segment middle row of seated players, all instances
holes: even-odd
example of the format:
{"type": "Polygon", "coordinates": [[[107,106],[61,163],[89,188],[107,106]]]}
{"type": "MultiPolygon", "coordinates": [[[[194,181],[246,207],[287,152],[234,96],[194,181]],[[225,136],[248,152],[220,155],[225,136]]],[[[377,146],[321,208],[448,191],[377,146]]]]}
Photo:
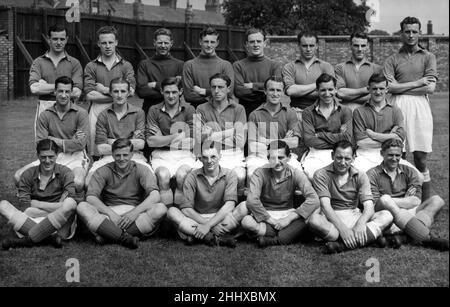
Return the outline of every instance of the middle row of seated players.
{"type": "Polygon", "coordinates": [[[167,207],[161,202],[154,174],[141,164],[132,161],[133,145],[129,139],[123,138],[114,141],[112,145],[113,162],[108,163],[95,172],[88,186],[86,201],[77,198],[74,187],[72,172],[66,167],[56,163],[59,148],[53,140],[45,139],[38,142],[37,153],[40,163],[26,170],[20,180],[19,189],[19,200],[29,207],[22,213],[7,201],[0,201],[0,212],[14,228],[21,239],[7,239],[2,242],[2,249],[48,244],[61,248],[61,238],[68,239],[73,236],[76,226],[75,211],[100,243],[117,243],[130,248],[139,248],[139,239],[154,234],[166,214],[175,225],[181,238],[191,243],[197,240],[212,246],[219,245],[234,247],[240,230],[244,230],[251,237],[257,237],[259,247],[294,243],[305,234],[308,226],[327,242],[326,253],[339,252],[369,245],[376,241],[382,247],[387,244],[383,230],[396,231],[403,230],[413,241],[423,246],[448,251],[448,240],[436,239],[430,233],[430,228],[436,215],[445,203],[440,197],[434,196],[424,202],[420,203],[421,185],[413,168],[399,164],[403,143],[394,139],[386,140],[382,146],[383,163],[365,173],[352,166],[355,152],[351,143],[345,140],[337,142],[332,150],[333,162],[314,173],[313,186],[303,172],[288,165],[290,148],[283,140],[272,141],[267,148],[269,163],[256,170],[250,181],[249,193],[246,200],[237,205],[237,176],[233,171],[220,167],[221,145],[215,142],[203,142],[200,160],[204,166],[189,173],[183,187],[185,198],[180,206],[167,207]],[[306,199],[301,203],[296,203],[293,192],[299,189],[306,199]],[[359,207],[360,203],[363,207],[362,213],[359,207]]]}
{"type": "MultiPolygon", "coordinates": [[[[162,194],[162,200],[167,205],[180,203],[184,178],[191,169],[201,167],[197,160],[199,144],[206,140],[219,142],[223,146],[221,166],[234,170],[237,175],[239,196],[243,194],[246,179],[251,177],[255,169],[267,163],[266,146],[273,140],[283,139],[300,157],[293,153],[289,162],[292,167],[303,170],[311,180],[315,171],[331,162],[331,149],[335,143],[341,140],[355,141],[358,146],[355,166],[364,172],[382,162],[379,153],[382,141],[392,138],[404,141],[403,119],[400,110],[386,101],[387,81],[381,73],[372,75],[369,82],[370,101],[353,112],[336,99],[336,81],[331,75],[323,74],[316,81],[319,99],[303,112],[303,120],[300,124],[295,112],[282,102],[284,83],[279,77],[269,77],[264,84],[267,101],[251,113],[247,122],[244,108],[228,97],[231,81],[226,75],[216,74],[210,78],[211,96],[207,102],[198,106],[196,110],[182,99],[181,82],[176,78],[167,78],[162,83],[163,102],[151,107],[145,120],[143,111],[126,101],[131,91],[129,82],[120,78],[112,80],[110,85],[113,104],[100,113],[96,126],[95,142],[102,158],[94,163],[88,174],[89,158],[84,150],[89,134],[87,112],[70,101],[70,93],[74,85],[69,77],[60,77],[55,85],[56,104],[42,113],[38,120],[37,140],[50,138],[58,144],[62,152],[58,157],[58,162],[71,168],[74,172],[76,192],[81,193],[97,168],[112,161],[111,144],[118,138],[130,138],[135,150],[133,160],[155,171],[162,194]],[[149,165],[142,152],[146,142],[153,149],[149,165]],[[174,195],[170,189],[170,180],[175,176],[177,183],[174,195]],[[244,147],[248,140],[248,156],[244,158],[244,147]]],[[[18,183],[21,173],[27,168],[40,162],[36,161],[16,171],[15,179],[18,183]]],[[[407,161],[402,159],[401,163],[411,166],[407,161]]]]}

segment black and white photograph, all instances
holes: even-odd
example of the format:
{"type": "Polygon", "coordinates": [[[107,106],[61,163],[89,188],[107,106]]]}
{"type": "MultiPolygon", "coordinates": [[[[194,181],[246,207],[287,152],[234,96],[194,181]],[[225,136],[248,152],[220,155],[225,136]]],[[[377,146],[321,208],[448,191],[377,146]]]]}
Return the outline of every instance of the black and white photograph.
{"type": "Polygon", "coordinates": [[[449,287],[449,1],[441,0],[0,0],[0,287],[141,287],[162,288],[149,293],[166,304],[274,304],[288,301],[298,287],[449,287]]]}

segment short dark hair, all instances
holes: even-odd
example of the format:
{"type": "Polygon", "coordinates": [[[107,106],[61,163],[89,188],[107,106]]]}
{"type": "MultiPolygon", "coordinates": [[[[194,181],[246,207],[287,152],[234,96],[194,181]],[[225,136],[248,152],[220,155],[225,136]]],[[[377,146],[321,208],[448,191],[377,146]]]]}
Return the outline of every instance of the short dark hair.
{"type": "Polygon", "coordinates": [[[333,145],[333,152],[335,153],[339,147],[340,148],[342,149],[351,148],[352,150],[352,155],[355,155],[356,152],[354,146],[350,141],[346,140],[341,140],[337,142],[333,145]]]}
{"type": "Polygon", "coordinates": [[[206,149],[211,149],[215,148],[219,154],[221,151],[221,143],[214,141],[208,140],[208,139],[204,141],[203,141],[201,150],[202,150],[201,152],[206,149]]]}
{"type": "Polygon", "coordinates": [[[314,37],[316,40],[316,45],[319,41],[317,34],[316,34],[312,32],[300,32],[297,36],[297,41],[299,45],[301,41],[302,36],[303,37],[314,37]]]}
{"type": "Polygon", "coordinates": [[[225,80],[228,87],[231,85],[231,80],[229,76],[225,74],[221,73],[217,73],[212,76],[211,76],[209,80],[209,84],[211,85],[212,80],[215,79],[221,79],[225,80]]]}
{"type": "Polygon", "coordinates": [[[388,82],[384,74],[380,73],[375,73],[373,74],[372,74],[368,81],[368,85],[370,86],[370,84],[375,83],[385,82],[387,86],[388,82]]]}
{"type": "Polygon", "coordinates": [[[112,85],[115,84],[127,84],[127,88],[129,92],[130,90],[131,85],[129,81],[122,77],[120,77],[112,79],[109,85],[110,93],[112,90],[112,85]]]}
{"type": "Polygon", "coordinates": [[[71,85],[71,89],[73,89],[74,85],[73,79],[67,76],[61,76],[56,79],[54,85],[55,83],[55,90],[57,89],[58,85],[59,84],[63,84],[67,85],[69,84],[71,85]]]}
{"type": "Polygon", "coordinates": [[[403,29],[404,25],[409,24],[418,24],[419,26],[419,31],[421,28],[421,23],[418,18],[414,17],[408,16],[401,21],[400,25],[400,29],[403,33],[403,29]]]}
{"type": "Polygon", "coordinates": [[[205,36],[210,35],[216,35],[218,40],[219,40],[219,32],[215,29],[211,27],[209,27],[202,30],[199,35],[200,40],[204,38],[205,36]]]}
{"type": "Polygon", "coordinates": [[[65,31],[66,35],[67,36],[68,36],[68,32],[65,26],[61,24],[55,24],[48,28],[48,35],[49,39],[51,36],[51,32],[61,32],[65,31]]]}
{"type": "Polygon", "coordinates": [[[37,154],[41,154],[39,153],[46,150],[53,150],[57,155],[60,151],[60,149],[54,141],[50,139],[43,139],[39,141],[38,141],[36,145],[36,150],[37,154]]]}
{"type": "Polygon", "coordinates": [[[326,83],[328,82],[333,81],[334,86],[336,87],[337,81],[335,77],[326,73],[322,73],[316,80],[316,88],[319,88],[319,85],[322,83],[326,83]]]}
{"type": "Polygon", "coordinates": [[[274,75],[271,76],[265,80],[264,85],[264,89],[267,89],[267,85],[269,81],[279,82],[283,84],[283,88],[285,87],[285,83],[282,77],[274,75]]]}
{"type": "Polygon", "coordinates": [[[353,38],[357,38],[364,39],[368,40],[369,39],[367,34],[363,32],[353,32],[350,37],[350,43],[352,43],[353,38]]]}
{"type": "Polygon", "coordinates": [[[96,35],[97,33],[97,37],[99,40],[100,35],[105,34],[114,34],[116,41],[118,37],[118,32],[116,28],[113,26],[104,26],[97,30],[96,35]]]}
{"type": "Polygon", "coordinates": [[[170,30],[166,28],[160,28],[156,30],[155,29],[154,36],[154,40],[157,40],[157,37],[161,35],[165,35],[170,37],[171,41],[172,39],[172,34],[171,30],[170,30]]]}
{"type": "Polygon", "coordinates": [[[389,139],[383,142],[381,146],[381,151],[383,152],[392,147],[398,147],[402,149],[403,147],[403,143],[401,140],[392,138],[393,139],[389,139]]]}
{"type": "Polygon", "coordinates": [[[263,39],[265,40],[266,38],[266,34],[264,30],[263,29],[255,28],[250,28],[246,30],[245,35],[245,41],[248,41],[248,36],[253,34],[260,33],[263,35],[263,39]]]}
{"type": "Polygon", "coordinates": [[[118,149],[129,147],[131,152],[133,151],[133,145],[131,141],[129,139],[125,138],[117,138],[113,143],[111,149],[112,152],[116,151],[118,149]]]}
{"type": "Polygon", "coordinates": [[[181,78],[177,77],[169,77],[164,79],[163,79],[161,83],[161,90],[163,91],[165,86],[172,85],[176,85],[180,91],[182,89],[182,85],[181,78]]]}
{"type": "Polygon", "coordinates": [[[275,140],[271,142],[270,143],[267,148],[267,153],[269,156],[269,151],[274,150],[282,149],[284,148],[286,156],[289,156],[291,152],[289,147],[287,143],[285,141],[281,140],[275,140]]]}

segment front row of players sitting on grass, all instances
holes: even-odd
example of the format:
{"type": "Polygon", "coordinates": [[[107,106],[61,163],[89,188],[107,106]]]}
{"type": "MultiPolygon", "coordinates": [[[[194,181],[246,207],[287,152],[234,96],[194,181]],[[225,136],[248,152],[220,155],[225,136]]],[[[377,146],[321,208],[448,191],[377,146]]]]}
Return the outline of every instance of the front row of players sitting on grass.
{"type": "Polygon", "coordinates": [[[445,203],[439,196],[433,196],[421,204],[421,186],[417,174],[411,167],[399,163],[403,145],[401,141],[392,138],[382,143],[381,151],[383,162],[366,173],[351,166],[356,152],[351,143],[344,140],[335,144],[332,153],[333,162],[315,173],[312,186],[304,173],[288,165],[290,150],[288,145],[281,140],[271,142],[267,148],[269,164],[257,169],[251,179],[247,200],[237,205],[237,177],[234,172],[219,165],[221,154],[221,144],[214,142],[204,142],[201,152],[202,168],[191,171],[184,182],[184,201],[180,206],[167,208],[161,201],[155,176],[148,168],[132,160],[133,144],[129,139],[120,138],[114,141],[111,148],[114,161],[97,169],[89,183],[85,201],[76,198],[73,175],[69,168],[56,163],[59,148],[53,140],[46,139],[37,142],[37,153],[40,163],[25,170],[19,182],[19,199],[24,206],[29,206],[23,213],[7,201],[0,201],[0,212],[14,228],[20,239],[7,239],[2,242],[3,249],[49,244],[58,247],[62,246],[61,238],[67,240],[73,237],[76,227],[76,216],[80,217],[94,235],[97,244],[118,243],[130,248],[138,248],[140,239],[153,235],[167,213],[168,219],[174,223],[181,238],[192,244],[196,241],[202,241],[211,246],[220,245],[235,247],[237,238],[245,231],[250,238],[256,238],[260,247],[294,243],[307,233],[308,227],[326,242],[326,253],[334,253],[374,244],[380,247],[391,246],[396,248],[408,241],[418,245],[439,250],[448,250],[448,240],[431,236],[430,228],[436,215],[445,203]],[[304,198],[303,203],[295,203],[295,190],[300,190],[304,198]],[[358,208],[360,203],[363,207],[363,212],[358,208]]]}

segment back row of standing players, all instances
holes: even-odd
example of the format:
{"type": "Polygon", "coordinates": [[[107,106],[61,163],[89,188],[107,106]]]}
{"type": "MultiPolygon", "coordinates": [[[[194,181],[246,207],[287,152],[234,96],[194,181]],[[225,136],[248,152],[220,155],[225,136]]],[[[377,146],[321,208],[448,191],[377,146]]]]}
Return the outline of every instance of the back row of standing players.
{"type": "MultiPolygon", "coordinates": [[[[293,151],[289,164],[293,169],[304,170],[311,180],[316,170],[332,163],[332,148],[340,141],[355,141],[358,146],[358,156],[355,161],[356,168],[365,171],[383,162],[380,152],[382,142],[391,139],[406,141],[423,179],[422,201],[429,198],[429,173],[426,167],[426,153],[431,152],[432,120],[427,95],[433,92],[437,77],[435,57],[419,45],[420,23],[416,18],[408,17],[401,22],[403,45],[400,51],[387,59],[382,73],[381,67],[367,60],[368,37],[362,33],[355,33],[350,37],[351,59],[334,67],[316,57],[318,39],[314,34],[304,33],[298,35],[301,58],[282,67],[276,62],[264,56],[266,40],[264,32],[257,29],[248,29],[246,36],[247,58],[231,64],[216,55],[215,50],[219,43],[219,34],[210,27],[200,33],[201,54],[197,57],[185,63],[172,57],[169,52],[173,44],[170,29],[159,29],[154,34],[155,56],[139,63],[136,84],[132,65],[117,54],[117,31],[112,27],[103,27],[98,32],[99,56],[84,68],[84,89],[80,63],[64,51],[68,32],[57,26],[49,28],[50,50],[33,62],[30,72],[30,90],[40,98],[36,118],[36,139],[52,139],[65,154],[59,157],[57,162],[71,167],[74,173],[76,190],[80,195],[97,169],[114,161],[111,145],[119,138],[131,139],[135,152],[132,159],[152,170],[139,150],[149,147],[153,148],[151,162],[157,178],[162,204],[181,206],[185,200],[184,179],[191,169],[201,167],[192,152],[192,137],[197,133],[193,126],[194,105],[199,116],[201,141],[207,140],[222,143],[220,166],[232,169],[236,175],[238,194],[243,194],[246,178],[249,182],[254,171],[268,162],[266,146],[275,140],[284,140],[293,151]],[[64,111],[55,95],[76,100],[80,97],[82,88],[90,103],[89,121],[78,106],[70,104],[64,111]],[[102,159],[94,163],[85,180],[89,164],[88,156],[82,149],[90,139],[89,151],[92,156],[102,155],[102,159]],[[145,114],[127,102],[127,97],[135,94],[144,99],[143,108],[145,114]],[[54,86],[57,76],[71,76],[73,83],[62,80],[63,89],[54,86]],[[281,103],[283,91],[291,98],[290,107],[281,103]],[[169,185],[171,176],[176,178],[177,186],[173,195],[169,185]],[[248,127],[248,157],[243,157],[248,127]],[[388,83],[392,101],[386,101],[388,83]],[[269,123],[277,123],[277,129],[271,131],[269,123]],[[63,118],[73,108],[72,118],[63,118]],[[190,105],[180,101],[181,94],[190,105]],[[167,150],[173,144],[179,150],[167,150]],[[239,104],[235,103],[233,93],[239,100],[239,104]],[[306,145],[306,153],[302,151],[302,145],[306,145]],[[248,115],[249,125],[245,127],[248,115]]],[[[23,171],[32,165],[28,165],[17,172],[15,177],[18,183],[23,171]]],[[[442,205],[442,199],[434,199],[440,207],[431,211],[433,217],[442,205]]],[[[353,246],[350,240],[343,240],[348,245],[353,246]]],[[[400,163],[412,166],[403,159],[400,163]]]]}

